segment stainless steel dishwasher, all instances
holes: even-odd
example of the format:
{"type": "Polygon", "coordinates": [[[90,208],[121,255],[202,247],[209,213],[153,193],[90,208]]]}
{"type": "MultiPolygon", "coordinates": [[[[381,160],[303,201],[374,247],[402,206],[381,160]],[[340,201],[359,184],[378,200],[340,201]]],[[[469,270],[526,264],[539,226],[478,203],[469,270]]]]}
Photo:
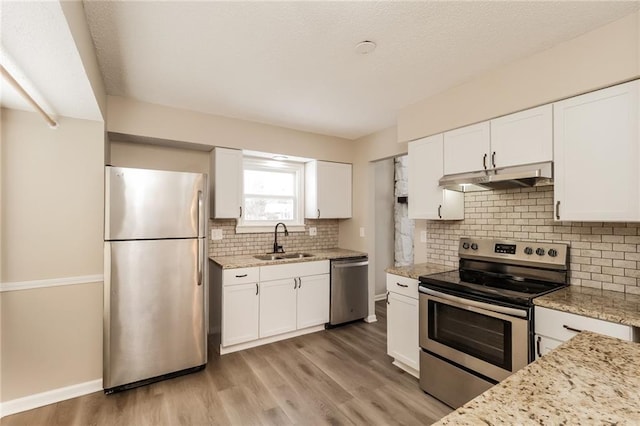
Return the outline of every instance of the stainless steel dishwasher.
{"type": "Polygon", "coordinates": [[[331,299],[330,310],[330,318],[329,327],[347,322],[365,318],[368,313],[368,257],[364,256],[355,257],[331,260],[331,286],[330,295],[331,299]]]}

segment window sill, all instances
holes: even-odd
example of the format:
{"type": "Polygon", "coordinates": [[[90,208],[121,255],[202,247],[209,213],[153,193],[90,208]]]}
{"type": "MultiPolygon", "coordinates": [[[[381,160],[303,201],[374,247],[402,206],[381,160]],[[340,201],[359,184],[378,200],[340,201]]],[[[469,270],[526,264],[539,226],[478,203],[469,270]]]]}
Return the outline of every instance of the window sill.
{"type": "MultiPolygon", "coordinates": [[[[236,225],[236,234],[255,233],[274,233],[274,226],[262,226],[240,225],[236,225]]],[[[292,226],[287,226],[287,230],[290,232],[306,232],[306,225],[290,225],[292,226]]],[[[282,233],[285,230],[281,227],[279,227],[278,232],[282,233]]]]}

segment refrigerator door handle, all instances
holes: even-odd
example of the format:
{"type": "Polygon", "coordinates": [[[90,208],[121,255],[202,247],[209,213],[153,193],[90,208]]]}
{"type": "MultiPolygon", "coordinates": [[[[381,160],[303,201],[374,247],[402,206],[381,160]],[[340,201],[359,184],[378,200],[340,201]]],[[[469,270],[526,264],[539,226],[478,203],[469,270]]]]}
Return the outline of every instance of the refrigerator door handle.
{"type": "Polygon", "coordinates": [[[198,231],[199,237],[206,237],[207,233],[205,227],[205,216],[203,213],[204,208],[203,191],[199,190],[197,195],[198,199],[197,213],[198,217],[197,219],[198,227],[198,231]]]}
{"type": "Polygon", "coordinates": [[[204,249],[200,246],[204,245],[205,240],[204,239],[200,239],[199,241],[198,239],[198,264],[197,279],[198,277],[197,286],[201,286],[203,282],[204,256],[204,249]]]}

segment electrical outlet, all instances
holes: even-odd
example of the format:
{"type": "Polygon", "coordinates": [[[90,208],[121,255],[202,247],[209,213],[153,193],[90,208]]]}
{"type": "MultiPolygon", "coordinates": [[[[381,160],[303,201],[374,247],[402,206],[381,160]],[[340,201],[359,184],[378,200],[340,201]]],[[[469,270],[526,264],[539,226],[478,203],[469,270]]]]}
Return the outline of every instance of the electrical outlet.
{"type": "Polygon", "coordinates": [[[365,237],[365,229],[364,227],[360,227],[359,232],[360,237],[365,237]]]}
{"type": "Polygon", "coordinates": [[[423,230],[424,231],[420,231],[420,242],[422,243],[426,243],[427,241],[427,231],[423,230]]]}
{"type": "Polygon", "coordinates": [[[315,227],[309,227],[309,235],[312,236],[316,236],[317,234],[317,228],[315,227]]]}
{"type": "Polygon", "coordinates": [[[223,234],[222,229],[218,228],[213,228],[215,229],[211,229],[211,240],[222,240],[223,238],[223,234]]]}

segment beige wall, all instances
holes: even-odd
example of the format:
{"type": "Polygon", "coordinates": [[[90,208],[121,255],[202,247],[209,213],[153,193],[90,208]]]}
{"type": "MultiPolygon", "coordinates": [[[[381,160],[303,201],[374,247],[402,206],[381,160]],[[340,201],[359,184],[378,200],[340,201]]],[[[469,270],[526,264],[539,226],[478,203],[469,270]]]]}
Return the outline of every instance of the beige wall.
{"type": "Polygon", "coordinates": [[[103,154],[103,123],[59,117],[59,129],[53,130],[35,113],[4,109],[2,116],[2,235],[2,282],[10,282],[98,274],[102,274],[103,154]]]}
{"type": "Polygon", "coordinates": [[[13,291],[2,293],[3,313],[2,323],[6,326],[2,331],[3,353],[1,369],[2,373],[2,402],[33,394],[102,378],[102,282],[89,284],[63,286],[40,289],[13,291]]]}
{"type": "MultiPolygon", "coordinates": [[[[36,113],[2,109],[1,132],[1,170],[2,218],[0,227],[2,250],[0,279],[4,283],[102,274],[103,158],[104,123],[60,117],[58,130],[51,130],[36,113]]],[[[0,292],[2,358],[0,368],[2,401],[28,395],[101,377],[102,283],[89,283],[52,288],[0,292]]]]}
{"type": "Polygon", "coordinates": [[[640,11],[629,16],[537,54],[499,68],[401,110],[398,116],[398,141],[408,141],[487,119],[568,97],[640,76],[640,11]]]}
{"type": "Polygon", "coordinates": [[[345,139],[320,135],[240,120],[146,103],[120,97],[108,96],[108,118],[107,131],[123,134],[186,142],[196,144],[253,150],[314,158],[321,160],[351,162],[353,157],[353,142],[345,139]]]}
{"type": "Polygon", "coordinates": [[[110,141],[110,164],[114,166],[144,168],[185,172],[204,173],[209,174],[210,160],[210,153],[208,152],[138,143],[110,141]]]}

